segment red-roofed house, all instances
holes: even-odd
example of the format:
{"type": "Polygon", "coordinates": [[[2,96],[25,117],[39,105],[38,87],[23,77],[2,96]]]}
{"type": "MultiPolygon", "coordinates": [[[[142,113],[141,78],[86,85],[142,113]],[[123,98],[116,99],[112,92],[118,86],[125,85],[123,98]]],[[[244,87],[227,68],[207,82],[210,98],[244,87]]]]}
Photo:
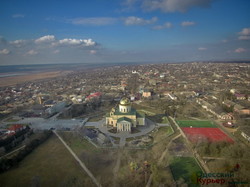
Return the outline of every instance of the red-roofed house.
{"type": "Polygon", "coordinates": [[[87,97],[86,99],[88,99],[88,100],[93,98],[97,98],[101,96],[103,94],[100,92],[96,92],[92,94],[87,97]]]}
{"type": "Polygon", "coordinates": [[[15,124],[11,126],[8,128],[8,134],[13,133],[15,133],[24,129],[25,129],[25,126],[20,124],[15,124]]]}

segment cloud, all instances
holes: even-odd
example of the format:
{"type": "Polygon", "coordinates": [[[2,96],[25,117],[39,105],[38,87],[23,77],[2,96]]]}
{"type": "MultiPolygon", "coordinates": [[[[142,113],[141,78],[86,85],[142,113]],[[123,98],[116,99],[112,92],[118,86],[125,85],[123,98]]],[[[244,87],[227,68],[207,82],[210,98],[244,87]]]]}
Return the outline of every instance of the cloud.
{"type": "Polygon", "coordinates": [[[237,38],[240,40],[250,40],[250,28],[243,28],[241,32],[238,33],[239,37],[237,38]]]}
{"type": "Polygon", "coordinates": [[[239,36],[238,39],[241,40],[250,40],[250,36],[239,36]]]}
{"type": "Polygon", "coordinates": [[[199,47],[198,50],[202,51],[207,50],[207,48],[201,47],[199,47]]]}
{"type": "Polygon", "coordinates": [[[237,53],[242,53],[248,51],[246,49],[242,48],[237,48],[237,50],[236,48],[234,52],[237,53]]]}
{"type": "Polygon", "coordinates": [[[6,55],[10,54],[10,51],[7,49],[2,49],[4,50],[0,50],[0,54],[6,55]]]}
{"type": "Polygon", "coordinates": [[[13,17],[11,18],[22,18],[26,17],[22,14],[15,14],[11,16],[13,17]]]}
{"type": "Polygon", "coordinates": [[[57,54],[60,53],[60,50],[55,50],[54,49],[53,54],[57,54]]]}
{"type": "Polygon", "coordinates": [[[54,35],[46,35],[48,36],[44,36],[37,39],[35,41],[36,44],[40,44],[47,43],[51,44],[52,47],[61,46],[77,46],[86,47],[95,46],[98,44],[91,39],[78,39],[66,38],[59,40],[56,39],[54,35]]]}
{"type": "Polygon", "coordinates": [[[68,19],[67,22],[68,22],[75,25],[85,25],[98,26],[109,25],[114,24],[117,20],[117,18],[107,17],[92,17],[90,18],[82,18],[68,19]]]}
{"type": "Polygon", "coordinates": [[[184,21],[181,23],[181,27],[182,25],[183,27],[195,25],[195,22],[189,21],[184,21]]]}
{"type": "Polygon", "coordinates": [[[11,41],[10,44],[16,46],[14,47],[19,47],[23,46],[26,42],[25,40],[14,40],[16,41],[11,41]]]}
{"type": "Polygon", "coordinates": [[[146,25],[155,23],[158,19],[157,17],[153,17],[149,20],[148,20],[141,18],[133,16],[129,16],[131,17],[124,18],[124,24],[127,25],[146,25]]]}
{"type": "Polygon", "coordinates": [[[123,4],[127,6],[132,6],[138,2],[140,0],[125,0],[123,4]]]}
{"type": "Polygon", "coordinates": [[[241,32],[238,33],[241,35],[250,35],[250,28],[243,28],[241,32]]]}
{"type": "Polygon", "coordinates": [[[89,53],[93,55],[97,53],[97,51],[95,50],[90,50],[89,53]]]}
{"type": "Polygon", "coordinates": [[[27,39],[23,38],[17,40],[7,41],[3,38],[0,37],[0,64],[12,64],[21,63],[25,64],[40,63],[49,63],[53,61],[54,63],[69,62],[72,60],[72,62],[81,63],[79,62],[87,61],[92,62],[99,58],[96,54],[103,54],[98,51],[102,51],[101,44],[98,43],[90,38],[62,38],[58,39],[55,35],[49,35],[43,36],[35,38],[27,39]],[[4,41],[1,44],[1,39],[4,41]]]}
{"type": "Polygon", "coordinates": [[[51,42],[55,41],[55,36],[53,35],[47,35],[42,37],[41,37],[35,40],[35,43],[40,44],[38,43],[51,42]]]}
{"type": "Polygon", "coordinates": [[[30,56],[38,54],[38,52],[34,50],[30,50],[25,54],[28,55],[32,55],[30,56]]]}
{"type": "Polygon", "coordinates": [[[135,10],[136,8],[135,9],[136,6],[134,5],[139,5],[137,4],[141,3],[141,0],[126,0],[122,2],[123,9],[122,7],[121,11],[124,12],[126,12],[135,10]]]}
{"type": "Polygon", "coordinates": [[[157,25],[153,27],[153,29],[158,30],[160,30],[170,28],[172,27],[172,23],[168,22],[167,22],[162,25],[157,25]]]}
{"type": "Polygon", "coordinates": [[[64,39],[63,39],[53,43],[54,46],[59,46],[57,45],[66,46],[66,45],[73,46],[83,46],[85,47],[94,46],[98,44],[91,39],[76,39],[66,38],[64,39]]]}
{"type": "Polygon", "coordinates": [[[140,3],[140,5],[144,10],[149,11],[160,10],[163,12],[185,12],[190,9],[194,7],[208,7],[216,0],[138,0],[138,1],[134,0],[127,0],[127,6],[131,6],[130,7],[134,5],[139,1],[140,3]]]}

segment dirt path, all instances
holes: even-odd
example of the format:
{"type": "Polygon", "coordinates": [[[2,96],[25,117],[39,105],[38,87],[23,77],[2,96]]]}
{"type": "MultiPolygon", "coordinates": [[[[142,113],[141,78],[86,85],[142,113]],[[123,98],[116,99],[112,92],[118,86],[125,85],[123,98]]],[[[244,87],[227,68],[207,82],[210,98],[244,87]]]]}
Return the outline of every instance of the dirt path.
{"type": "Polygon", "coordinates": [[[25,148],[26,146],[27,145],[23,145],[23,146],[14,150],[13,151],[6,154],[1,157],[0,158],[0,159],[7,156],[12,154],[20,150],[21,149],[25,148]]]}
{"type": "Polygon", "coordinates": [[[117,185],[117,175],[120,168],[121,158],[122,153],[120,152],[123,150],[120,150],[118,154],[118,156],[115,167],[114,166],[113,173],[114,177],[113,178],[113,187],[116,187],[117,185]]]}
{"type": "MultiPolygon", "coordinates": [[[[181,136],[181,134],[178,134],[178,135],[172,138],[167,145],[164,151],[163,151],[161,156],[157,163],[159,165],[160,165],[167,153],[170,145],[171,145],[172,141],[173,141],[181,136]]],[[[146,187],[150,187],[151,183],[152,183],[153,175],[154,174],[151,174],[148,181],[146,185],[146,187]]]]}
{"type": "Polygon", "coordinates": [[[92,180],[95,185],[96,183],[96,186],[101,187],[101,185],[96,179],[90,171],[86,166],[78,157],[66,143],[60,136],[56,131],[53,131],[53,132],[61,141],[68,150],[79,164],[82,168],[89,176],[92,180]]]}
{"type": "Polygon", "coordinates": [[[158,164],[160,164],[162,162],[168,151],[168,149],[170,145],[172,142],[173,141],[181,136],[181,134],[180,134],[176,136],[170,140],[170,141],[166,147],[165,151],[163,152],[159,160],[158,159],[158,164]]]}

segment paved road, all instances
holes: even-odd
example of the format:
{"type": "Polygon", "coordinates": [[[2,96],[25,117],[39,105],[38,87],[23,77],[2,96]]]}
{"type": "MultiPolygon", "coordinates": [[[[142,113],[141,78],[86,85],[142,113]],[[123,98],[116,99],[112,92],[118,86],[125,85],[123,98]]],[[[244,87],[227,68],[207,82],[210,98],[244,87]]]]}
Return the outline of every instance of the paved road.
{"type": "Polygon", "coordinates": [[[61,141],[68,150],[79,164],[82,168],[89,176],[92,180],[96,186],[101,187],[101,185],[96,179],[90,171],[85,165],[72,150],[60,136],[56,131],[53,131],[53,132],[61,141]]]}
{"type": "Polygon", "coordinates": [[[138,128],[140,132],[136,133],[123,132],[117,133],[110,133],[108,128],[105,124],[105,119],[95,122],[87,122],[88,118],[84,119],[55,119],[58,114],[48,119],[40,118],[24,118],[16,122],[1,122],[1,125],[12,124],[18,124],[16,123],[23,124],[31,124],[31,127],[36,130],[36,129],[41,130],[49,129],[53,128],[58,129],[63,129],[67,128],[72,129],[78,128],[84,125],[85,126],[91,126],[97,128],[103,133],[107,135],[109,137],[111,136],[120,138],[119,147],[124,147],[126,143],[126,138],[130,138],[145,135],[151,132],[157,126],[168,126],[168,124],[157,124],[148,119],[146,119],[146,125],[144,126],[139,126],[138,128]]]}
{"type": "Polygon", "coordinates": [[[9,124],[31,124],[31,126],[33,129],[37,129],[42,130],[53,128],[59,129],[66,128],[70,128],[70,129],[82,126],[87,119],[66,119],[68,120],[61,119],[57,119],[53,117],[48,119],[40,118],[24,118],[16,122],[1,122],[1,126],[3,126],[9,124]]]}

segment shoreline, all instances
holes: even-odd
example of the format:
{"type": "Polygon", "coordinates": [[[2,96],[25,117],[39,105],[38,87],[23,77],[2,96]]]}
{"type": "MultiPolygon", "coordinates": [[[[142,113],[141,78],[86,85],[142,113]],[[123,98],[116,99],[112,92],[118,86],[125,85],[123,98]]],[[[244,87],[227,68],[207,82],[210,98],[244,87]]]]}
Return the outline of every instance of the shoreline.
{"type": "Polygon", "coordinates": [[[6,76],[0,74],[0,87],[10,86],[14,86],[18,84],[23,84],[21,83],[32,81],[45,79],[49,78],[53,78],[68,74],[72,72],[73,71],[66,71],[60,70],[62,71],[57,71],[39,72],[34,72],[16,73],[10,73],[6,74],[6,76]],[[13,75],[15,76],[12,76],[13,75]]]}

